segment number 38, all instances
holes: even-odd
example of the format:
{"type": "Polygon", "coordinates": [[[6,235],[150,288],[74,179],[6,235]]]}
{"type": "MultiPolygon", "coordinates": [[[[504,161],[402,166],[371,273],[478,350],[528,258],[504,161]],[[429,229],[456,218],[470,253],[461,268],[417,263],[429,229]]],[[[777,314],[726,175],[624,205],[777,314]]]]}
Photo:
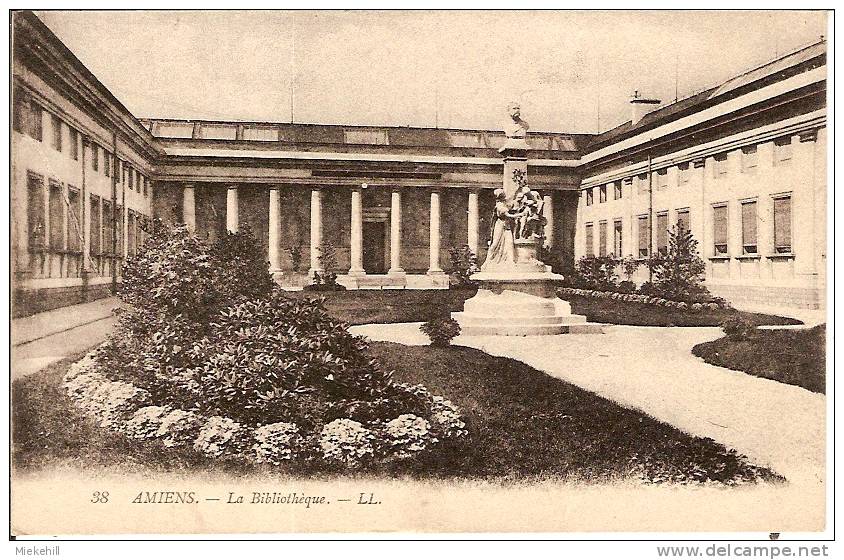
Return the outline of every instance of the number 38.
{"type": "Polygon", "coordinates": [[[108,503],[109,494],[108,491],[95,491],[92,496],[91,503],[108,503]]]}

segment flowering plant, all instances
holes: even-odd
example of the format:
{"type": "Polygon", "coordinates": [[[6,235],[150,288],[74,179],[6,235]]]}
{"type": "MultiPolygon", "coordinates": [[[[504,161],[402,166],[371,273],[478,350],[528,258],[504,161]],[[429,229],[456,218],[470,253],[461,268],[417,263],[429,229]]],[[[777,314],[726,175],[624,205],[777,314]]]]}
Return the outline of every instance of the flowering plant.
{"type": "Polygon", "coordinates": [[[160,425],[155,435],[163,438],[164,446],[171,447],[185,445],[195,439],[201,423],[200,417],[194,413],[179,409],[169,411],[167,415],[162,418],[160,425]]]}
{"type": "Polygon", "coordinates": [[[214,415],[203,424],[194,443],[194,448],[212,457],[219,457],[224,454],[236,454],[244,436],[242,425],[228,418],[214,415]]]}
{"type": "Polygon", "coordinates": [[[404,414],[386,423],[384,427],[385,442],[389,449],[396,457],[403,458],[410,457],[424,450],[430,445],[438,441],[431,433],[431,425],[427,420],[412,414],[404,414]]]}
{"type": "Polygon", "coordinates": [[[338,462],[350,467],[357,466],[364,460],[372,457],[374,453],[373,442],[374,437],[372,431],[366,428],[359,422],[344,418],[335,420],[324,426],[320,435],[319,443],[325,459],[332,462],[338,462]]]}
{"type": "Polygon", "coordinates": [[[122,429],[123,432],[130,437],[141,439],[155,438],[165,416],[170,412],[170,408],[159,406],[147,406],[137,410],[132,417],[127,420],[122,429]]]}
{"type": "Polygon", "coordinates": [[[252,447],[257,463],[269,463],[278,465],[284,460],[292,460],[296,454],[296,447],[300,440],[297,425],[292,423],[278,422],[257,428],[254,432],[255,443],[252,447]]]}

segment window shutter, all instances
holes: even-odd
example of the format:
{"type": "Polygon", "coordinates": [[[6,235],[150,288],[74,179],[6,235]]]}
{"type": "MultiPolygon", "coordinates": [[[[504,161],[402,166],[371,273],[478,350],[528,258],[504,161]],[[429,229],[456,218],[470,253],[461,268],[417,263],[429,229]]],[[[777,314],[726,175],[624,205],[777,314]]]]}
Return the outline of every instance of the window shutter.
{"type": "Polygon", "coordinates": [[[640,216],[638,219],[638,247],[640,256],[647,256],[649,247],[649,239],[650,235],[648,217],[646,216],[640,216]]]}
{"type": "Polygon", "coordinates": [[[744,245],[757,245],[757,213],[756,202],[748,202],[742,204],[742,236],[744,245]]]}
{"type": "Polygon", "coordinates": [[[657,247],[657,251],[663,252],[667,251],[668,241],[668,237],[667,233],[668,227],[668,214],[659,214],[657,217],[657,237],[656,241],[657,247]]]}
{"type": "Polygon", "coordinates": [[[606,256],[607,236],[607,223],[602,221],[599,225],[599,256],[606,256]]]}
{"type": "Polygon", "coordinates": [[[586,224],[586,256],[594,256],[593,237],[593,224],[586,224]]]}
{"type": "Polygon", "coordinates": [[[714,217],[714,243],[717,245],[724,245],[728,244],[728,223],[727,206],[720,206],[713,209],[714,217]]]}
{"type": "Polygon", "coordinates": [[[774,230],[775,244],[776,248],[786,248],[790,250],[791,244],[791,198],[788,197],[774,199],[774,230]]]}

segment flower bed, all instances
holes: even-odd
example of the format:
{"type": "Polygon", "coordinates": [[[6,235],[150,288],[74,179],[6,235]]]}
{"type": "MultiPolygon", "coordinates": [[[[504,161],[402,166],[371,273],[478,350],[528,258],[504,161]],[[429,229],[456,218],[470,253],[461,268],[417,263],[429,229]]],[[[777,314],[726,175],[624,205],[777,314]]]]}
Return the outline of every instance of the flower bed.
{"type": "Polygon", "coordinates": [[[337,418],[310,431],[292,422],[277,422],[267,425],[242,423],[221,415],[208,416],[154,402],[150,392],[123,381],[111,381],[98,362],[97,357],[101,349],[96,349],[71,366],[63,378],[63,387],[78,408],[95,419],[102,426],[132,439],[161,441],[165,447],[178,448],[190,447],[212,458],[233,458],[251,462],[278,465],[295,461],[318,461],[331,465],[354,469],[380,462],[412,459],[422,453],[434,450],[438,444],[449,440],[453,441],[466,437],[465,425],[456,407],[449,401],[431,394],[421,385],[392,384],[393,391],[402,394],[407,401],[420,400],[425,402],[431,421],[415,414],[404,413],[386,421],[376,418],[366,422],[345,418],[337,418]]]}
{"type": "Polygon", "coordinates": [[[557,289],[558,296],[564,299],[569,296],[591,297],[619,301],[641,303],[694,312],[700,312],[707,310],[730,309],[729,304],[722,300],[709,302],[700,302],[690,303],[682,301],[675,301],[663,298],[648,295],[631,293],[623,293],[612,291],[607,291],[583,289],[563,287],[557,289]]]}

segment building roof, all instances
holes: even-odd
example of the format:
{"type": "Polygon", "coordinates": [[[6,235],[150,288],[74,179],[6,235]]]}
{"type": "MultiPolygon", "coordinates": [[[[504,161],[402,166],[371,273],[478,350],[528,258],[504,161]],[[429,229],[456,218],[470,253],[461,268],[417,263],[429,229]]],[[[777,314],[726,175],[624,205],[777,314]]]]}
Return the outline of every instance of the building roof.
{"type": "Polygon", "coordinates": [[[594,136],[583,151],[587,153],[674,120],[741,95],[751,89],[756,89],[826,64],[826,40],[822,40],[803,47],[741,73],[716,86],[709,88],[645,114],[635,125],[629,121],[600,134],[594,136]]]}

